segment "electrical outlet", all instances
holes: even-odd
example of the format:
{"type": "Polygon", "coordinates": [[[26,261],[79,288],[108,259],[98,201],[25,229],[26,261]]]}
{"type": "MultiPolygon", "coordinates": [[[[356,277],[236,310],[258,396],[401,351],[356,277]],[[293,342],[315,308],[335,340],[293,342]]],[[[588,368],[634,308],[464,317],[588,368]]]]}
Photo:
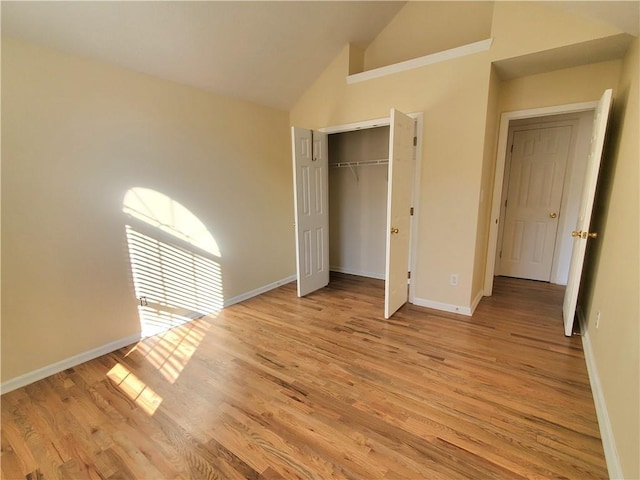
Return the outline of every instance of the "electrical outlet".
{"type": "Polygon", "coordinates": [[[450,277],[450,285],[453,286],[458,286],[459,278],[458,279],[458,274],[451,274],[450,277]]]}
{"type": "Polygon", "coordinates": [[[596,312],[595,327],[597,330],[599,327],[601,316],[601,312],[599,310],[596,312]]]}

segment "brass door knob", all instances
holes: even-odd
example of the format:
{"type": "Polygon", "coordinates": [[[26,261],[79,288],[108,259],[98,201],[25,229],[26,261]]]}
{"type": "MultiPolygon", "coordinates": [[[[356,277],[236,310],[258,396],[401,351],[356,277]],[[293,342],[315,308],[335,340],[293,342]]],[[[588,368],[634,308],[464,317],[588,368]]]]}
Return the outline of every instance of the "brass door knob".
{"type": "Polygon", "coordinates": [[[553,219],[557,218],[557,213],[555,212],[551,212],[549,215],[549,217],[553,219]]]}
{"type": "Polygon", "coordinates": [[[398,228],[392,227],[391,230],[391,234],[398,234],[399,232],[398,228]]]}
{"type": "Polygon", "coordinates": [[[591,233],[584,231],[586,232],[580,231],[573,231],[572,233],[572,237],[576,237],[584,239],[589,238],[597,238],[598,234],[597,232],[591,232],[591,233]]]}

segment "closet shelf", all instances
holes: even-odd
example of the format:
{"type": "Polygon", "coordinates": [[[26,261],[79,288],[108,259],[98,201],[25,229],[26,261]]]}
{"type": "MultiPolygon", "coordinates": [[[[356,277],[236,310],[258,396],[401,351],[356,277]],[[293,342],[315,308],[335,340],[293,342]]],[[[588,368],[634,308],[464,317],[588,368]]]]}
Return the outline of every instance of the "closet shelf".
{"type": "Polygon", "coordinates": [[[387,165],[390,161],[387,159],[381,159],[377,160],[356,161],[352,162],[342,162],[330,164],[329,166],[332,167],[342,168],[349,167],[369,166],[374,165],[387,165]]]}

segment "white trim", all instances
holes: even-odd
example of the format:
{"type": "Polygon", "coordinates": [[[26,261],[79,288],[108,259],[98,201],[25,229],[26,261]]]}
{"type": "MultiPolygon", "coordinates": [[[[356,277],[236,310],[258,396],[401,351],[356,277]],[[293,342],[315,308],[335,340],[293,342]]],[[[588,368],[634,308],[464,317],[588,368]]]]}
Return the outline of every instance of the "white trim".
{"type": "Polygon", "coordinates": [[[264,293],[296,280],[297,276],[294,274],[277,281],[271,283],[228,299],[224,301],[224,308],[228,307],[264,293]]]}
{"type": "MultiPolygon", "coordinates": [[[[349,132],[364,129],[388,126],[390,126],[390,116],[386,117],[383,117],[345,124],[338,125],[319,128],[318,131],[324,133],[331,134],[349,132]]],[[[418,123],[422,123],[423,119],[423,112],[413,112],[405,114],[417,121],[418,123]]]]}
{"type": "Polygon", "coordinates": [[[414,304],[418,306],[430,308],[438,310],[460,314],[468,316],[472,315],[471,307],[466,307],[434,301],[426,299],[416,298],[414,297],[413,305],[414,304]]]}
{"type": "Polygon", "coordinates": [[[420,209],[421,174],[421,170],[423,150],[423,133],[424,123],[423,112],[409,114],[416,121],[416,129],[415,134],[417,139],[415,149],[414,169],[413,173],[414,177],[412,205],[413,209],[413,214],[410,219],[410,259],[409,272],[413,272],[412,277],[409,282],[409,292],[408,299],[410,303],[414,303],[415,295],[417,270],[418,240],[418,221],[420,209]]]}
{"type": "Polygon", "coordinates": [[[384,273],[378,273],[356,270],[334,266],[330,266],[330,271],[340,273],[346,274],[383,280],[385,279],[384,273]]]}
{"type": "Polygon", "coordinates": [[[563,114],[574,113],[590,110],[595,110],[599,102],[594,101],[522,110],[502,113],[500,122],[495,171],[493,186],[493,195],[489,229],[489,237],[487,248],[484,287],[484,296],[492,296],[493,280],[495,269],[495,263],[498,238],[499,222],[502,200],[502,195],[509,129],[509,123],[514,120],[563,114]]]}
{"type": "Polygon", "coordinates": [[[420,57],[394,64],[346,76],[347,85],[361,82],[430,65],[473,54],[489,50],[494,39],[490,38],[484,40],[420,57]]]}
{"type": "Polygon", "coordinates": [[[35,382],[60,372],[66,369],[71,368],[134,343],[141,339],[140,333],[138,333],[96,348],[70,357],[14,378],[0,384],[0,394],[4,394],[35,382]]]}
{"type": "MultiPolygon", "coordinates": [[[[330,134],[348,132],[363,129],[373,128],[385,126],[390,126],[390,117],[383,117],[381,118],[373,119],[357,122],[352,123],[326,127],[318,129],[319,132],[330,134]]],[[[413,116],[418,114],[409,114],[409,116],[413,116]]]]}
{"type": "Polygon", "coordinates": [[[601,438],[607,466],[609,478],[614,479],[620,479],[624,478],[611,423],[595,360],[588,330],[582,310],[578,306],[577,313],[578,319],[582,335],[583,350],[596,411],[601,438]]]}
{"type": "Polygon", "coordinates": [[[473,300],[471,304],[470,311],[472,316],[477,307],[482,299],[484,295],[483,289],[482,291],[481,289],[473,300]]]}

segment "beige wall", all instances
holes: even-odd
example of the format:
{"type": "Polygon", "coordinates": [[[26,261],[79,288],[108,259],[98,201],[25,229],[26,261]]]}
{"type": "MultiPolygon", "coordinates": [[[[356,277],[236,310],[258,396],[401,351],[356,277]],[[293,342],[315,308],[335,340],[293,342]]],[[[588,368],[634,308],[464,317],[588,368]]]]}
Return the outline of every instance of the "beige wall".
{"type": "Polygon", "coordinates": [[[526,109],[592,101],[599,99],[605,89],[610,88],[614,89],[614,94],[617,87],[621,65],[620,59],[603,62],[522,77],[507,81],[503,81],[500,86],[498,109],[500,113],[526,109]]]}
{"type": "Polygon", "coordinates": [[[214,95],[105,64],[2,38],[2,381],[135,334],[140,328],[125,235],[126,215],[121,211],[124,194],[133,187],[146,187],[163,193],[186,207],[202,221],[219,245],[225,300],[290,276],[295,271],[290,146],[287,112],[214,95]]]}
{"type": "Polygon", "coordinates": [[[574,15],[554,6],[552,2],[497,1],[494,6],[491,36],[494,40],[492,48],[492,59],[496,61],[544,51],[590,41],[594,39],[622,33],[621,30],[604,23],[574,15]]]}
{"type": "Polygon", "coordinates": [[[317,128],[388,116],[392,106],[407,113],[422,111],[427,113],[424,119],[421,181],[421,196],[417,210],[420,248],[417,257],[416,297],[456,306],[470,306],[480,184],[490,68],[486,55],[480,54],[435,65],[425,68],[347,86],[345,80],[349,65],[348,50],[346,47],[291,111],[291,124],[312,128],[317,128]],[[451,272],[459,274],[459,284],[456,288],[448,285],[451,272]]]}
{"type": "Polygon", "coordinates": [[[478,218],[475,251],[475,260],[473,270],[473,280],[470,300],[475,301],[483,294],[489,232],[489,226],[492,203],[493,181],[495,170],[495,163],[499,123],[498,104],[500,85],[500,81],[494,68],[491,69],[486,115],[486,124],[482,164],[481,185],[478,201],[478,218]]]}
{"type": "Polygon", "coordinates": [[[584,309],[588,334],[618,452],[624,478],[640,478],[640,346],[640,226],[639,167],[640,161],[638,109],[640,105],[639,88],[639,43],[637,38],[624,61],[610,122],[609,148],[605,152],[594,212],[593,228],[600,236],[589,245],[587,266],[580,302],[584,309]],[[599,327],[594,326],[597,312],[601,314],[599,327]]]}
{"type": "Polygon", "coordinates": [[[432,1],[413,1],[408,3],[380,33],[366,49],[364,60],[364,69],[368,70],[431,54],[486,39],[490,37],[493,7],[493,2],[475,1],[436,2],[432,1]]]}

